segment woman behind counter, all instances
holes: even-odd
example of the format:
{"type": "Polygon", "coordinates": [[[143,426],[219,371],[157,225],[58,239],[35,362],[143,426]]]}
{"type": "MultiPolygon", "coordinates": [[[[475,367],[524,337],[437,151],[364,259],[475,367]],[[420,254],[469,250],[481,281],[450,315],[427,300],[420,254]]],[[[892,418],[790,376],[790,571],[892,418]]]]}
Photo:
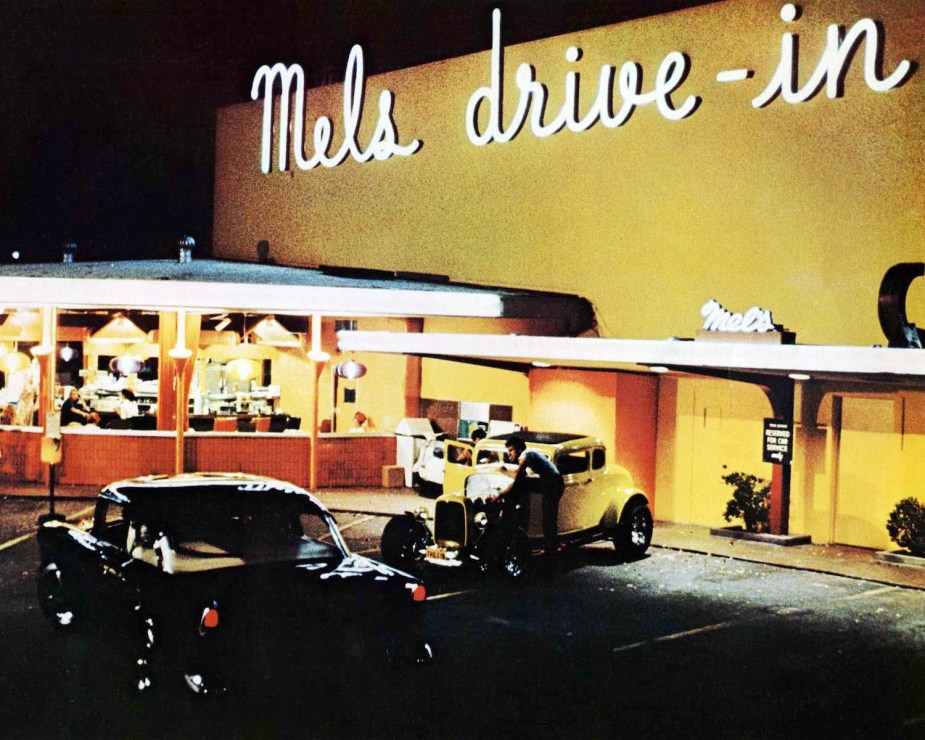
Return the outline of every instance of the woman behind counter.
{"type": "Polygon", "coordinates": [[[81,425],[99,422],[100,418],[98,414],[90,409],[80,397],[78,390],[75,387],[70,389],[69,396],[64,402],[61,409],[61,425],[66,426],[70,424],[79,424],[81,425]]]}

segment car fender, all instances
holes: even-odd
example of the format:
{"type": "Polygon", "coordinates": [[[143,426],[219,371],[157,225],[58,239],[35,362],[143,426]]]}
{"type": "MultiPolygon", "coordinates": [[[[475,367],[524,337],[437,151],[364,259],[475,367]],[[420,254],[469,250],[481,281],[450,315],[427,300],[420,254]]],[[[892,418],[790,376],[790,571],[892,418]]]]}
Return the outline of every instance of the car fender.
{"type": "Polygon", "coordinates": [[[648,505],[649,500],[644,492],[635,487],[631,474],[624,468],[620,466],[609,466],[600,482],[602,488],[605,492],[605,506],[599,522],[601,528],[605,530],[611,530],[619,526],[624,513],[632,502],[640,501],[648,505]]]}

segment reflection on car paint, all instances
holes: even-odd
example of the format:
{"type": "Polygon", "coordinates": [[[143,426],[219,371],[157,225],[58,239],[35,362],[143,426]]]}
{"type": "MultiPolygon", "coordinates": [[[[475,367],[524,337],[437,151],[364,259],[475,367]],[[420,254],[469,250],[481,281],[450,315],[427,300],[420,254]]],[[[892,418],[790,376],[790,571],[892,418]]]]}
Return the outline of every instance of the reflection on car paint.
{"type": "Polygon", "coordinates": [[[386,580],[393,575],[393,571],[386,566],[366,558],[354,555],[350,555],[341,562],[333,571],[321,575],[322,581],[332,577],[343,578],[349,578],[370,573],[377,573],[381,576],[375,580],[386,580]]]}

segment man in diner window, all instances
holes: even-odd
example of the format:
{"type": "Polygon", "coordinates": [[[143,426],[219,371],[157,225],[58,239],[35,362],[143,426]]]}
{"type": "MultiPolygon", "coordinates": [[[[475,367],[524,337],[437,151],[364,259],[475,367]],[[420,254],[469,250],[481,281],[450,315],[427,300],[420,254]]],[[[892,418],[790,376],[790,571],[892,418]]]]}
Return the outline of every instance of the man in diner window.
{"type": "Polygon", "coordinates": [[[81,398],[79,392],[76,388],[71,388],[68,397],[64,402],[61,409],[61,425],[66,426],[70,424],[85,424],[98,423],[100,418],[98,414],[90,409],[81,398]]]}

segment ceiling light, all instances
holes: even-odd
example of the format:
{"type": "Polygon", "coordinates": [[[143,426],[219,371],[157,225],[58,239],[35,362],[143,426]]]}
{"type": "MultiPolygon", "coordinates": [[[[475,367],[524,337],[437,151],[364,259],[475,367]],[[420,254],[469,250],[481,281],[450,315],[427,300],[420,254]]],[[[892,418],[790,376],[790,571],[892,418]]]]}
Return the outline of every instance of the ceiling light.
{"type": "Polygon", "coordinates": [[[0,328],[0,340],[31,341],[40,341],[42,332],[41,322],[38,313],[34,311],[13,311],[0,328]]]}
{"type": "Polygon", "coordinates": [[[0,370],[8,374],[25,370],[30,366],[31,362],[30,358],[22,352],[15,351],[7,354],[0,358],[0,370]]]}
{"type": "Polygon", "coordinates": [[[128,344],[147,341],[147,335],[136,325],[122,314],[116,314],[114,318],[99,330],[89,337],[89,341],[100,344],[128,344]]]}
{"type": "Polygon", "coordinates": [[[810,380],[811,376],[807,374],[801,373],[790,373],[788,376],[789,378],[794,380],[803,381],[810,380]]]}
{"type": "Polygon", "coordinates": [[[666,373],[670,371],[668,367],[664,366],[657,365],[655,366],[650,366],[650,370],[655,373],[666,373]]]}
{"type": "Polygon", "coordinates": [[[113,358],[109,364],[109,370],[113,375],[125,377],[140,372],[144,366],[144,362],[140,356],[129,354],[125,354],[113,358]]]}
{"type": "Polygon", "coordinates": [[[59,357],[62,361],[66,363],[71,361],[77,356],[78,352],[67,343],[59,352],[59,357]]]}
{"type": "Polygon", "coordinates": [[[289,331],[273,316],[268,316],[256,324],[250,331],[257,339],[260,343],[274,346],[297,347],[301,347],[301,343],[298,337],[289,331]]]}
{"type": "Polygon", "coordinates": [[[247,381],[256,378],[260,370],[258,363],[253,360],[242,358],[238,358],[228,363],[225,367],[226,374],[232,377],[232,379],[240,381],[247,381]]]}
{"type": "Polygon", "coordinates": [[[358,379],[366,374],[367,370],[366,366],[354,360],[347,360],[336,365],[335,372],[338,377],[350,380],[358,379]]]}

